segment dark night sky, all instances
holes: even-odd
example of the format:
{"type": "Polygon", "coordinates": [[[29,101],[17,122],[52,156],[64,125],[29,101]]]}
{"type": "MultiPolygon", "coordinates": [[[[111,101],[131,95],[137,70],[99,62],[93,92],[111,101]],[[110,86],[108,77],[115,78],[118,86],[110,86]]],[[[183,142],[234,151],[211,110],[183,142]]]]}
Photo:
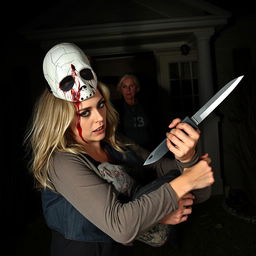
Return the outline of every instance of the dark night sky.
{"type": "MultiPolygon", "coordinates": [[[[14,8],[12,1],[7,1],[5,10],[9,10],[8,11],[7,19],[6,17],[2,17],[2,28],[9,27],[14,28],[14,29],[23,25],[27,22],[31,20],[35,17],[39,15],[52,6],[59,3],[63,2],[63,0],[45,0],[43,1],[36,1],[31,3],[30,1],[17,1],[14,8]]],[[[220,0],[209,0],[205,1],[218,6],[228,11],[229,11],[238,16],[252,14],[256,14],[256,7],[254,7],[253,1],[247,0],[242,1],[220,0]]],[[[67,16],[68,19],[68,10],[67,13],[62,14],[67,16]]],[[[88,0],[88,5],[90,2],[88,0]]]]}

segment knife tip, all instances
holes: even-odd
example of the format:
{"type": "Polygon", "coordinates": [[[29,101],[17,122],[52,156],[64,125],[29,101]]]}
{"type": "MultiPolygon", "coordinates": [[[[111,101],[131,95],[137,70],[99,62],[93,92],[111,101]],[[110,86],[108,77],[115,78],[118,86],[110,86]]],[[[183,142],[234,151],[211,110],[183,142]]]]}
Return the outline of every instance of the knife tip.
{"type": "Polygon", "coordinates": [[[146,165],[150,164],[152,161],[151,159],[153,158],[153,154],[150,154],[144,163],[143,166],[146,165]]]}

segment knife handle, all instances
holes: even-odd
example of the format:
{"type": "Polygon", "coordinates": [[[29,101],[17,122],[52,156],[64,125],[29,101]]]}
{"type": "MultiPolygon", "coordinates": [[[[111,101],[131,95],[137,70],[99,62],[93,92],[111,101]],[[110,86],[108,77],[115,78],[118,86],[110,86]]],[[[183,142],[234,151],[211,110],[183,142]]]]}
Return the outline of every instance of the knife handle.
{"type": "Polygon", "coordinates": [[[198,127],[195,123],[190,117],[186,116],[181,122],[184,122],[190,124],[193,128],[197,130],[198,128],[198,127]]]}

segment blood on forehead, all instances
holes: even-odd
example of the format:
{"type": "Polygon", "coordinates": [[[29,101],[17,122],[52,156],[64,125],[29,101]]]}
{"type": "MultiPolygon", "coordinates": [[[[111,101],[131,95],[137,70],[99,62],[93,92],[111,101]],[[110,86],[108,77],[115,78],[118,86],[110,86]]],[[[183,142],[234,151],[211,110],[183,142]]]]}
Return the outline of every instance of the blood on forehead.
{"type": "MultiPolygon", "coordinates": [[[[80,118],[79,114],[75,115],[77,116],[76,124],[76,128],[78,132],[80,138],[86,143],[89,143],[85,140],[84,139],[82,133],[82,129],[81,125],[80,121],[81,123],[81,116],[80,118]]],[[[76,112],[77,114],[80,108],[81,103],[80,102],[76,102],[77,103],[74,103],[76,108],[76,112]]]]}
{"type": "Polygon", "coordinates": [[[72,64],[71,63],[71,68],[72,72],[75,72],[76,70],[74,65],[72,64]]]}
{"type": "Polygon", "coordinates": [[[80,96],[80,89],[81,85],[79,79],[76,79],[77,75],[77,73],[74,65],[72,63],[71,66],[71,74],[74,80],[74,83],[77,84],[77,92],[73,87],[71,91],[73,102],[79,102],[80,96]]]}

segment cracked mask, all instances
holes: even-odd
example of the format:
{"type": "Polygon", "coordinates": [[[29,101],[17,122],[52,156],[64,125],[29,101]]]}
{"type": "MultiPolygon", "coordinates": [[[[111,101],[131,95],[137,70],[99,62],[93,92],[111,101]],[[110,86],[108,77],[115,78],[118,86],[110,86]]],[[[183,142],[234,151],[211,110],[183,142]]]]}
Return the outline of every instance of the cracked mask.
{"type": "Polygon", "coordinates": [[[91,97],[95,94],[97,85],[97,79],[96,75],[90,65],[88,58],[80,48],[74,44],[70,43],[60,43],[51,48],[47,53],[43,61],[43,68],[44,76],[47,81],[54,96],[61,99],[73,102],[80,102],[85,100],[91,97]]]}

